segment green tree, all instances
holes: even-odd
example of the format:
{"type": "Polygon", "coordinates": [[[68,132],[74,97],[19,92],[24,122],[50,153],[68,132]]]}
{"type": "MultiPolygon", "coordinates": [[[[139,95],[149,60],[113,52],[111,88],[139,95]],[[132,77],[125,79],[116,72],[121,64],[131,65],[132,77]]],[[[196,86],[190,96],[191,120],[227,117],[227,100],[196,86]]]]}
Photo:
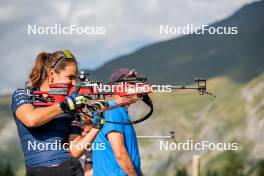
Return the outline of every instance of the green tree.
{"type": "Polygon", "coordinates": [[[0,163],[0,176],[15,176],[14,172],[13,171],[11,166],[9,165],[11,164],[8,164],[4,166],[4,164],[2,163],[0,163]]]}
{"type": "Polygon", "coordinates": [[[185,167],[184,167],[181,169],[177,170],[176,175],[177,176],[188,176],[188,174],[185,167]]]}
{"type": "Polygon", "coordinates": [[[264,160],[263,160],[259,161],[259,162],[258,166],[259,164],[258,168],[259,166],[258,170],[258,174],[256,175],[261,176],[263,176],[264,174],[264,160]]]}
{"type": "Polygon", "coordinates": [[[15,176],[15,175],[10,165],[11,164],[7,164],[5,170],[4,171],[4,175],[7,176],[15,176]]]}
{"type": "Polygon", "coordinates": [[[223,169],[220,175],[227,176],[242,176],[244,175],[243,172],[245,158],[244,157],[242,154],[235,151],[227,151],[224,153],[226,161],[224,165],[223,164],[223,169]]]}
{"type": "Polygon", "coordinates": [[[207,172],[207,176],[218,176],[218,175],[217,171],[213,170],[208,170],[207,172]]]}

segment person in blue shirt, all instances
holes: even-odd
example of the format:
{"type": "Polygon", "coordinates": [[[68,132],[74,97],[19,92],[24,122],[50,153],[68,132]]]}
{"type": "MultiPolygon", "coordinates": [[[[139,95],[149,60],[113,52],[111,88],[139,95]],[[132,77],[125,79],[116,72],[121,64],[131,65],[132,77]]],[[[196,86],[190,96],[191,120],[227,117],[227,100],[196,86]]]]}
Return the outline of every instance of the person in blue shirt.
{"type": "MultiPolygon", "coordinates": [[[[93,176],[123,176],[127,175],[131,176],[142,175],[141,168],[140,157],[136,135],[133,125],[127,125],[110,123],[106,123],[95,139],[94,144],[99,145],[104,143],[104,148],[102,149],[93,150],[93,176]]],[[[105,112],[104,116],[106,121],[119,122],[129,122],[130,118],[128,114],[127,106],[123,107],[119,107],[105,112]]],[[[130,101],[137,100],[137,95],[130,95],[125,97],[121,97],[117,95],[113,95],[113,101],[109,101],[110,106],[114,105],[118,103],[122,103],[130,101]]],[[[130,74],[130,70],[125,68],[121,68],[113,72],[110,78],[111,83],[117,80],[130,74]]]]}
{"type": "MultiPolygon", "coordinates": [[[[82,104],[85,103],[85,98],[81,96],[77,96],[71,95],[66,97],[63,102],[47,107],[40,107],[34,106],[26,90],[24,89],[17,89],[12,96],[12,110],[24,154],[26,171],[26,176],[83,176],[83,171],[80,163],[76,158],[80,157],[91,144],[103,125],[100,120],[99,116],[93,127],[85,137],[81,137],[81,133],[80,118],[75,111],[78,104],[82,104]]],[[[41,52],[37,57],[34,65],[30,73],[27,85],[31,87],[32,90],[48,91],[50,83],[65,83],[74,86],[78,71],[77,62],[75,58],[69,50],[65,50],[52,53],[41,52]]],[[[43,101],[48,97],[42,96],[43,101]]]]}

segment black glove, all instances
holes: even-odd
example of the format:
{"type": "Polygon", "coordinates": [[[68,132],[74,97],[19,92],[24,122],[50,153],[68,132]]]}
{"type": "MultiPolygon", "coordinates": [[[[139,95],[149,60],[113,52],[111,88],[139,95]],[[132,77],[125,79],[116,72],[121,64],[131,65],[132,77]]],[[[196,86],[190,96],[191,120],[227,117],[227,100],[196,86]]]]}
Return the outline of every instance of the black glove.
{"type": "Polygon", "coordinates": [[[83,96],[79,96],[81,95],[77,96],[76,94],[72,94],[69,96],[65,97],[64,101],[60,103],[59,102],[59,107],[65,112],[75,111],[76,109],[85,105],[87,101],[87,100],[88,99],[83,96]]]}
{"type": "Polygon", "coordinates": [[[93,114],[93,128],[99,129],[103,129],[102,128],[105,123],[105,121],[104,116],[100,116],[100,114],[96,112],[93,114]]]}
{"type": "Polygon", "coordinates": [[[102,109],[108,107],[108,105],[107,101],[103,100],[99,100],[95,102],[94,101],[93,106],[95,111],[93,113],[93,127],[97,129],[101,129],[105,123],[104,115],[104,111],[102,112],[99,111],[102,109]]]}

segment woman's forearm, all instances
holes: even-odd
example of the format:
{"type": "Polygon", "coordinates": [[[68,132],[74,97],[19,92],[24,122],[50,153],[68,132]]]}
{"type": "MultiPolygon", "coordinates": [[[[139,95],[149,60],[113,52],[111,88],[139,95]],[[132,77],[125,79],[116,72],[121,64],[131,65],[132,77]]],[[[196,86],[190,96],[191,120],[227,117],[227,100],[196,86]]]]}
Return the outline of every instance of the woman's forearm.
{"type": "Polygon", "coordinates": [[[19,108],[16,115],[22,122],[22,123],[28,127],[37,127],[42,125],[48,122],[53,119],[56,116],[63,113],[63,111],[59,108],[58,104],[53,105],[48,107],[39,108],[35,108],[31,105],[23,105],[24,107],[19,108]]]}
{"type": "Polygon", "coordinates": [[[40,126],[48,122],[53,119],[54,119],[54,117],[63,113],[63,111],[59,108],[58,104],[56,104],[49,107],[42,108],[38,108],[34,109],[35,110],[28,115],[33,119],[33,123],[35,124],[35,127],[40,126]]]}

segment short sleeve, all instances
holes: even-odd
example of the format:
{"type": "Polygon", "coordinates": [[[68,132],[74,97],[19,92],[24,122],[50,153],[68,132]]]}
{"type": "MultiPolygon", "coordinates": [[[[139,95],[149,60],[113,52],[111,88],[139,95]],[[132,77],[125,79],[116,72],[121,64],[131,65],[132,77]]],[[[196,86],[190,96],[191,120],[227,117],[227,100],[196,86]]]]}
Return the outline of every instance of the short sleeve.
{"type": "Polygon", "coordinates": [[[70,134],[74,134],[81,135],[81,134],[83,130],[83,126],[81,120],[81,118],[78,114],[74,113],[74,117],[72,121],[71,119],[70,130],[70,134]]]}
{"type": "Polygon", "coordinates": [[[12,99],[12,103],[11,108],[13,113],[16,113],[16,110],[21,106],[24,104],[32,104],[32,103],[25,89],[20,89],[16,90],[13,94],[12,99]]]}
{"type": "MultiPolygon", "coordinates": [[[[124,119],[122,113],[119,112],[118,108],[116,109],[110,110],[105,112],[105,118],[107,121],[118,122],[124,122],[124,119]]],[[[102,132],[105,136],[109,133],[113,131],[114,131],[124,134],[124,129],[123,124],[106,123],[106,125],[105,123],[102,129],[102,132]]]]}

